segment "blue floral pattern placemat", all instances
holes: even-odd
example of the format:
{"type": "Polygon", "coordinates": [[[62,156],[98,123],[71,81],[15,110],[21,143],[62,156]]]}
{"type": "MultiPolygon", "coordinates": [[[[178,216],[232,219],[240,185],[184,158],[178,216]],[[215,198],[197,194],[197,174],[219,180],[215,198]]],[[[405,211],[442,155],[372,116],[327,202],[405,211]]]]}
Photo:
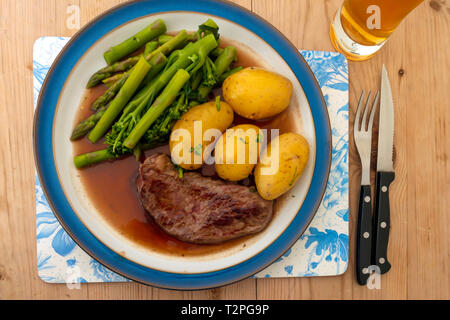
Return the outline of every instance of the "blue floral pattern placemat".
{"type": "MultiPolygon", "coordinates": [[[[332,162],[328,184],[321,204],[311,224],[295,245],[269,267],[254,276],[258,278],[265,277],[295,277],[340,275],[348,268],[348,214],[348,186],[349,182],[348,161],[348,68],[347,61],[343,55],[334,52],[300,51],[313,71],[320,85],[327,104],[332,130],[332,162]]],[[[52,212],[36,174],[35,190],[36,196],[37,262],[39,277],[46,282],[53,283],[102,282],[120,282],[131,281],[108,269],[93,259],[80,248],[63,229],[52,212]]],[[[34,102],[35,107],[42,83],[52,63],[69,38],[57,37],[41,37],[35,42],[33,50],[33,68],[34,102]]]]}

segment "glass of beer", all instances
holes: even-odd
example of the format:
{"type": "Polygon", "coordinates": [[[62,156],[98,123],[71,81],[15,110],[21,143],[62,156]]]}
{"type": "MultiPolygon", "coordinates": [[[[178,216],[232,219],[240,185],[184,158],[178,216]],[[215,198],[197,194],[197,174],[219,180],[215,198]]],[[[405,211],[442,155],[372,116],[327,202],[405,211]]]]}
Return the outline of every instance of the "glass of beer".
{"type": "Polygon", "coordinates": [[[332,43],[337,50],[345,55],[348,59],[358,61],[365,60],[369,58],[379,50],[394,30],[407,15],[411,11],[424,0],[345,0],[337,12],[330,27],[330,35],[332,43]]]}

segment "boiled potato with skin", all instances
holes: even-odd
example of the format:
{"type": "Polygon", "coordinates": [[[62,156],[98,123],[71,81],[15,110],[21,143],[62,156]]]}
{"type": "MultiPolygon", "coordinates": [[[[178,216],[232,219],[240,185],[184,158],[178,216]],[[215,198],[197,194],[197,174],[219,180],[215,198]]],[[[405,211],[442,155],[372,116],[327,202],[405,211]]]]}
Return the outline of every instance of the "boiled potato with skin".
{"type": "Polygon", "coordinates": [[[224,82],[222,87],[224,100],[229,103],[235,112],[243,117],[254,120],[268,118],[273,116],[281,112],[287,108],[290,102],[293,90],[292,83],[286,78],[276,73],[259,68],[251,67],[242,70],[228,77],[224,82]]]}
{"type": "Polygon", "coordinates": [[[234,116],[231,106],[225,102],[221,101],[218,108],[215,101],[211,101],[192,108],[179,119],[175,124],[171,132],[169,144],[172,160],[181,167],[188,170],[194,170],[200,168],[204,162],[203,155],[206,148],[214,141],[213,137],[205,136],[209,129],[215,129],[217,138],[232,124],[234,116]]]}
{"type": "Polygon", "coordinates": [[[285,133],[273,139],[267,147],[266,152],[263,151],[254,172],[257,191],[263,199],[272,200],[277,198],[292,188],[297,182],[301,176],[308,161],[309,157],[309,145],[306,139],[301,135],[294,133],[285,133]],[[277,148],[278,150],[278,162],[277,159],[277,148]]]}
{"type": "Polygon", "coordinates": [[[226,130],[226,131],[219,139],[215,147],[215,168],[218,175],[223,179],[231,181],[238,181],[247,178],[253,170],[258,160],[260,150],[264,140],[263,131],[255,125],[247,124],[241,124],[226,130]]]}

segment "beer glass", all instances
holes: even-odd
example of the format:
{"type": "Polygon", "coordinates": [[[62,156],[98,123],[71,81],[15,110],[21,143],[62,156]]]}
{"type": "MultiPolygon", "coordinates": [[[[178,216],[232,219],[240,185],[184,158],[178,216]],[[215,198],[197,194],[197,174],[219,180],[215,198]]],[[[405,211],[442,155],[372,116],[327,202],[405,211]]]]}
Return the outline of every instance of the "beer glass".
{"type": "Polygon", "coordinates": [[[380,49],[387,39],[404,18],[417,6],[424,0],[345,0],[337,12],[330,26],[330,34],[331,40],[335,48],[349,59],[355,61],[368,59],[380,49]]]}

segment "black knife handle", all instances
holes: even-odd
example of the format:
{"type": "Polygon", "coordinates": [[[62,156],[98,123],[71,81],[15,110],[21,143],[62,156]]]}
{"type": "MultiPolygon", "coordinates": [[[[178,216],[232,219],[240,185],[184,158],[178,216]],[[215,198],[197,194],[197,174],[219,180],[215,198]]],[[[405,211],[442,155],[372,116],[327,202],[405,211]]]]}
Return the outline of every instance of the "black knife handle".
{"type": "Polygon", "coordinates": [[[372,228],[372,201],[370,185],[361,185],[358,213],[356,252],[356,272],[357,280],[360,285],[366,285],[368,279],[370,275],[369,271],[369,267],[371,264],[372,228]]]}
{"type": "Polygon", "coordinates": [[[374,232],[373,243],[374,243],[373,250],[373,263],[377,265],[380,269],[380,273],[383,274],[389,271],[391,267],[387,257],[387,252],[389,239],[390,221],[389,186],[395,178],[395,172],[377,172],[376,181],[376,191],[374,222],[373,228],[374,232]]]}

